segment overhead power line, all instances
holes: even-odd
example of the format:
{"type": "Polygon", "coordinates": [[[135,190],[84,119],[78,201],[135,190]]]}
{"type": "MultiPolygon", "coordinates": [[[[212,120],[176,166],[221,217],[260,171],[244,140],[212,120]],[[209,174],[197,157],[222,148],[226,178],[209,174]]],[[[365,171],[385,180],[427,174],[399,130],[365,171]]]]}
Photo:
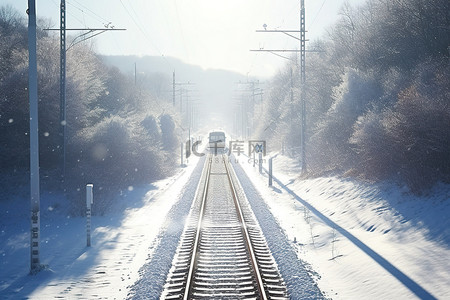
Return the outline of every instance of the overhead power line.
{"type": "Polygon", "coordinates": [[[309,25],[308,29],[309,28],[310,30],[312,26],[315,22],[319,15],[327,0],[323,0],[323,1],[318,11],[313,19],[309,25]]]}
{"type": "MultiPolygon", "coordinates": [[[[132,15],[128,9],[125,5],[122,0],[120,0],[120,2],[123,7],[128,15],[136,26],[138,30],[142,33],[143,36],[149,43],[163,58],[169,66],[173,69],[173,65],[170,62],[164,55],[158,47],[154,44],[152,40],[148,35],[148,34],[143,28],[136,20],[136,18],[132,16],[132,15]]],[[[131,2],[130,1],[130,6],[131,8],[134,12],[137,17],[137,15],[135,11],[132,6],[131,2]]]]}
{"type": "MultiPolygon", "coordinates": [[[[301,115],[301,142],[301,171],[303,175],[306,171],[306,98],[305,100],[306,95],[305,91],[306,85],[306,52],[321,52],[314,50],[306,50],[306,37],[305,14],[305,7],[304,0],[300,0],[300,30],[267,30],[267,26],[268,25],[264,24],[264,30],[257,30],[257,32],[276,33],[282,33],[296,39],[300,41],[300,49],[261,49],[251,50],[249,51],[262,52],[268,52],[274,54],[277,52],[300,52],[300,84],[301,88],[300,93],[301,115]],[[295,36],[291,33],[299,33],[300,37],[295,36]]],[[[284,58],[287,58],[283,56],[277,55],[284,58]]]]}
{"type": "Polygon", "coordinates": [[[107,31],[126,30],[122,29],[109,27],[111,23],[109,23],[103,28],[66,28],[66,0],[61,0],[60,5],[60,28],[54,29],[45,29],[48,30],[58,30],[60,33],[60,114],[61,134],[62,140],[61,144],[62,158],[62,179],[64,180],[65,175],[66,155],[66,130],[67,126],[66,111],[66,52],[72,47],[77,44],[87,40],[107,31]],[[87,31],[74,38],[68,48],[66,41],[66,31],[76,31],[87,31]]]}
{"type": "MultiPolygon", "coordinates": [[[[79,9],[79,8],[73,4],[69,2],[73,1],[79,5],[92,14],[92,16],[95,16],[101,23],[107,22],[105,23],[110,23],[110,20],[108,20],[104,18],[100,15],[96,13],[92,10],[86,6],[76,0],[72,0],[68,1],[68,5],[69,4],[79,9]],[[99,20],[104,20],[102,21],[99,20]]],[[[85,11],[81,9],[80,10],[84,12],[85,11]]]]}

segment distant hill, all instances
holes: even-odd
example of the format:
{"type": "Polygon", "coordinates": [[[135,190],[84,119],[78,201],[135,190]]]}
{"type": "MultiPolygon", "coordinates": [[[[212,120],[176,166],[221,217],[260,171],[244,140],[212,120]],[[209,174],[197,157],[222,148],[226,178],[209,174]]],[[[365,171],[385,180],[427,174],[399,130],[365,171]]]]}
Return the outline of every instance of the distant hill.
{"type": "MultiPolygon", "coordinates": [[[[198,66],[187,64],[176,58],[160,56],[145,56],[141,57],[135,56],[100,56],[107,65],[117,66],[123,73],[130,75],[134,74],[135,63],[136,65],[138,74],[142,72],[146,74],[159,73],[167,77],[167,90],[172,91],[172,75],[175,70],[176,83],[193,83],[188,88],[192,90],[191,96],[196,98],[199,105],[200,113],[204,118],[206,114],[222,120],[232,120],[234,104],[233,95],[239,81],[243,82],[248,81],[246,76],[232,71],[211,69],[205,70],[198,66]]],[[[178,103],[179,94],[178,92],[176,102],[178,103]]]]}

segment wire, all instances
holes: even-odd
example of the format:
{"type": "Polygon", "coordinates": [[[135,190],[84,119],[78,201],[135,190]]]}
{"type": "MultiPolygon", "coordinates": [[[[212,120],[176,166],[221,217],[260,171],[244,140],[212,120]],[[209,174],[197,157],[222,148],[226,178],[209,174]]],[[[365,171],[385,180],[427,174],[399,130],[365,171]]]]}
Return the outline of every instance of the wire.
{"type": "Polygon", "coordinates": [[[140,22],[140,19],[135,10],[133,6],[132,2],[129,3],[132,11],[136,17],[137,20],[138,18],[140,22]]]}
{"type": "Polygon", "coordinates": [[[96,21],[100,23],[106,27],[113,23],[112,22],[99,15],[81,3],[76,0],[71,0],[66,2],[68,3],[66,4],[70,5],[80,11],[83,15],[83,21],[82,21],[74,15],[70,16],[76,19],[85,27],[87,27],[86,24],[85,16],[87,16],[96,21]],[[72,3],[72,1],[73,1],[77,4],[72,3]]]}
{"type": "Polygon", "coordinates": [[[139,30],[154,48],[161,54],[161,53],[157,47],[153,45],[150,38],[148,37],[146,32],[142,29],[140,25],[137,23],[136,18],[133,17],[126,6],[124,4],[122,0],[120,0],[120,2],[124,8],[126,12],[129,16],[133,22],[139,30]]]}
{"type": "Polygon", "coordinates": [[[84,8],[88,11],[93,15],[97,17],[97,20],[103,20],[99,22],[103,23],[104,20],[106,23],[108,23],[111,21],[107,20],[90,9],[86,6],[76,0],[70,0],[75,2],[79,5],[84,8]]]}
{"type": "Polygon", "coordinates": [[[55,6],[59,8],[61,6],[59,5],[54,1],[56,0],[52,0],[52,1],[55,5],[55,6]]]}
{"type": "MultiPolygon", "coordinates": [[[[136,26],[143,35],[145,38],[149,43],[164,59],[173,70],[173,65],[171,64],[160,50],[152,41],[149,37],[148,35],[142,27],[138,23],[124,4],[122,0],[120,0],[120,2],[124,8],[126,12],[132,20],[136,26]]],[[[131,2],[130,3],[131,9],[135,12],[135,10],[133,8],[131,2]]],[[[137,17],[137,14],[135,13],[136,14],[137,17]]]]}
{"type": "MultiPolygon", "coordinates": [[[[124,8],[126,12],[132,20],[139,30],[147,40],[159,53],[170,67],[173,69],[174,67],[167,59],[162,53],[157,46],[153,44],[151,40],[148,36],[147,34],[138,23],[124,4],[122,0],[120,0],[120,2],[124,8]]],[[[161,107],[160,102],[156,99],[155,98],[154,104],[159,108],[162,113],[164,113],[165,109],[161,107]]],[[[184,131],[185,129],[178,121],[178,120],[174,118],[173,120],[176,125],[184,131]]],[[[133,11],[137,17],[138,17],[131,3],[130,2],[130,6],[133,11]]]]}
{"type": "Polygon", "coordinates": [[[321,6],[313,19],[313,20],[309,25],[308,29],[309,31],[316,20],[321,11],[324,6],[324,5],[327,0],[323,0],[323,1],[321,5],[321,6]]]}
{"type": "Polygon", "coordinates": [[[177,2],[177,0],[174,0],[175,8],[177,19],[178,24],[180,31],[182,39],[183,46],[188,56],[188,60],[189,58],[189,51],[187,51],[187,49],[184,35],[183,28],[181,25],[181,23],[179,13],[177,2]]]}
{"type": "MultiPolygon", "coordinates": [[[[75,15],[73,14],[71,14],[70,17],[76,19],[79,23],[80,25],[84,25],[85,23],[75,15]]],[[[70,5],[79,10],[83,13],[84,13],[83,10],[78,7],[77,7],[70,3],[66,3],[69,5],[70,5]]]]}

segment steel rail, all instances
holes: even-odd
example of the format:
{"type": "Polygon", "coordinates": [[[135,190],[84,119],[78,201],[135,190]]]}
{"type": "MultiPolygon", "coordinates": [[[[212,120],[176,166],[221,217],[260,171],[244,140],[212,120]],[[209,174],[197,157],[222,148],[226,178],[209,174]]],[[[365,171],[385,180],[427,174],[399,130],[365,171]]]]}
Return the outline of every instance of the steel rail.
{"type": "Polygon", "coordinates": [[[259,294],[263,300],[267,300],[268,298],[266,292],[264,288],[264,284],[262,278],[258,265],[249,234],[247,228],[241,207],[239,202],[238,197],[234,183],[231,177],[231,173],[230,168],[228,165],[227,159],[223,155],[223,159],[227,175],[228,180],[232,193],[232,195],[236,209],[238,213],[238,217],[242,225],[242,229],[248,250],[250,258],[250,260],[254,270],[257,282],[257,286],[259,294]]]}
{"type": "Polygon", "coordinates": [[[213,156],[209,155],[205,183],[202,196],[202,200],[199,218],[197,225],[196,236],[193,248],[193,252],[192,257],[190,264],[189,271],[186,283],[186,287],[183,298],[184,300],[188,300],[192,290],[194,282],[193,278],[194,278],[195,267],[197,260],[198,256],[198,252],[197,250],[199,245],[201,230],[201,225],[203,221],[203,218],[206,200],[208,193],[209,182],[211,170],[212,161],[212,157],[213,156]]]}

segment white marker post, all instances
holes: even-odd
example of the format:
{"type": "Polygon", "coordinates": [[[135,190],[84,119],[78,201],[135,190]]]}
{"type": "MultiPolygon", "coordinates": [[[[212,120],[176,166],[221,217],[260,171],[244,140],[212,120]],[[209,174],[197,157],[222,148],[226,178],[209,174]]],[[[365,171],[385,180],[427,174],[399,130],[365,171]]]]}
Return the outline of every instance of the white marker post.
{"type": "Polygon", "coordinates": [[[269,160],[269,186],[272,186],[272,162],[273,158],[271,157],[269,160]]]}
{"type": "Polygon", "coordinates": [[[86,187],[86,205],[87,209],[86,213],[87,219],[86,227],[87,233],[87,246],[90,247],[91,245],[91,207],[93,203],[93,184],[87,184],[86,187]]]}

